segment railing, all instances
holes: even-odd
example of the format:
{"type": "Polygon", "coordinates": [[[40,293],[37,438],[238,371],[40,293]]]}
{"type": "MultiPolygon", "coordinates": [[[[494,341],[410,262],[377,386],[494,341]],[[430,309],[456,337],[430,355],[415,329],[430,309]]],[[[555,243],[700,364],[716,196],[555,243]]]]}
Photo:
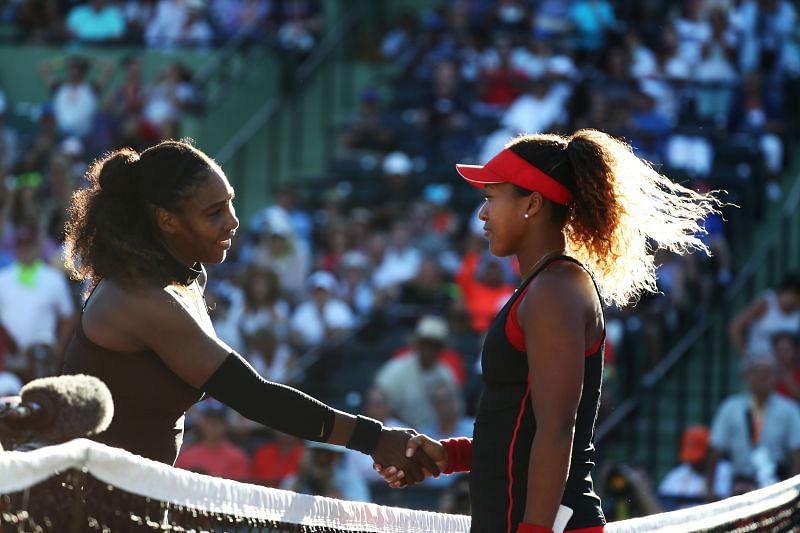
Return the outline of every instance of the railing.
{"type": "Polygon", "coordinates": [[[721,399],[732,393],[739,382],[740,356],[734,352],[727,338],[728,327],[734,315],[766,287],[773,286],[787,273],[800,268],[800,175],[784,199],[782,208],[755,237],[761,241],[726,292],[720,305],[711,313],[702,316],[665,357],[651,370],[642,377],[635,393],[620,404],[597,428],[596,439],[599,451],[609,459],[621,458],[642,463],[653,476],[659,475],[675,461],[678,437],[688,424],[697,423],[709,424],[721,399]]]}
{"type": "Polygon", "coordinates": [[[356,90],[352,76],[345,70],[348,62],[343,60],[353,43],[359,21],[367,14],[369,3],[360,1],[353,4],[326,35],[310,56],[297,69],[288,81],[286,89],[278,98],[264,103],[214,156],[239,180],[236,186],[241,198],[248,197],[250,204],[243,206],[245,214],[252,211],[252,206],[263,204],[278,183],[284,182],[299,174],[322,173],[333,151],[335,139],[331,132],[337,113],[354,106],[356,90]]]}

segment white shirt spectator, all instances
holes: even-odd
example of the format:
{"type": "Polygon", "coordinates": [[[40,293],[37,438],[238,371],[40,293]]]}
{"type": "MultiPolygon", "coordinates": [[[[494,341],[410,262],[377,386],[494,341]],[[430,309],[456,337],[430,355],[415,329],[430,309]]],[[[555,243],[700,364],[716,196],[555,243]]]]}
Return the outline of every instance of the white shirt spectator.
{"type": "Polygon", "coordinates": [[[545,95],[540,97],[529,93],[523,94],[514,101],[501,119],[501,123],[510,130],[520,132],[540,133],[549,131],[556,123],[562,119],[565,112],[563,91],[555,87],[551,87],[545,95]]]}
{"type": "Polygon", "coordinates": [[[41,343],[52,344],[56,343],[59,320],[68,318],[75,313],[74,304],[64,274],[43,262],[37,264],[33,286],[22,282],[19,264],[15,262],[0,271],[0,321],[17,344],[20,352],[35,344],[41,343]]]}
{"type": "Polygon", "coordinates": [[[382,262],[375,271],[373,275],[374,285],[378,288],[385,288],[395,286],[409,280],[415,276],[418,271],[421,260],[421,253],[416,249],[410,246],[403,249],[389,248],[386,252],[382,262]]]}
{"type": "Polygon", "coordinates": [[[88,82],[72,83],[64,82],[57,87],[53,99],[53,110],[57,126],[62,133],[68,136],[84,137],[90,131],[98,106],[98,100],[95,88],[88,82]]]}
{"type": "Polygon", "coordinates": [[[348,330],[355,326],[355,316],[347,304],[334,296],[337,292],[336,281],[331,273],[323,271],[317,271],[309,277],[309,284],[313,292],[311,299],[303,302],[295,309],[290,322],[290,329],[300,340],[305,346],[316,346],[323,342],[329,330],[348,330]]]}
{"type": "Polygon", "coordinates": [[[155,17],[151,24],[146,28],[145,39],[148,46],[158,48],[172,48],[178,46],[208,46],[213,39],[213,32],[209,24],[197,15],[197,10],[203,7],[203,0],[160,0],[157,7],[155,17]]]}
{"type": "Polygon", "coordinates": [[[459,387],[451,369],[447,365],[437,362],[428,370],[423,369],[417,355],[411,355],[395,358],[386,363],[379,371],[375,379],[375,383],[386,395],[393,412],[405,423],[416,428],[430,426],[436,424],[436,413],[427,392],[434,384],[443,383],[455,389],[459,387]]]}
{"type": "Polygon", "coordinates": [[[322,313],[313,301],[308,301],[301,303],[294,312],[290,324],[291,331],[299,332],[307,345],[318,345],[325,339],[325,327],[339,329],[349,329],[353,327],[355,320],[353,314],[348,305],[337,299],[331,299],[325,303],[322,313]]]}

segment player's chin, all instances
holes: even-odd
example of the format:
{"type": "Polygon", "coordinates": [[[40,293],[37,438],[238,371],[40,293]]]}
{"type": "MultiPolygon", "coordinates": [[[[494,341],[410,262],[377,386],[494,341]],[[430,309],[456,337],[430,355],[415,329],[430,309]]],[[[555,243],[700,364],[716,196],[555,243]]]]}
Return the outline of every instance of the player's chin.
{"type": "Polygon", "coordinates": [[[231,244],[220,243],[215,246],[208,249],[204,255],[205,256],[202,262],[211,264],[224,262],[227,256],[227,252],[231,244]]]}

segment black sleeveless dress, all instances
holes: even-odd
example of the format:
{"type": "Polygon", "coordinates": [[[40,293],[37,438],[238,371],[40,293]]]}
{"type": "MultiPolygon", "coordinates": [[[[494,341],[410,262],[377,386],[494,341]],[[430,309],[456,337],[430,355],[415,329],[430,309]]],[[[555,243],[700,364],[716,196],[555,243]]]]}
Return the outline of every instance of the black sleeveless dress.
{"type": "MultiPolygon", "coordinates": [[[[498,314],[487,332],[482,355],[483,382],[485,386],[477,412],[474,432],[470,489],[472,509],[472,533],[513,533],[523,518],[526,504],[529,455],[536,429],[536,423],[530,400],[529,368],[524,346],[520,341],[521,331],[515,323],[516,309],[529,284],[545,269],[555,261],[568,261],[581,265],[570,257],[560,256],[549,259],[523,283],[498,314]]],[[[561,504],[572,509],[574,513],[567,525],[568,530],[585,529],[601,531],[605,521],[598,496],[594,493],[591,475],[594,452],[594,429],[600,398],[605,332],[585,358],[583,390],[578,409],[570,468],[561,504]]]]}
{"type": "MultiPolygon", "coordinates": [[[[99,442],[124,449],[147,458],[174,465],[183,440],[185,411],[204,396],[202,392],[187,383],[170,370],[160,357],[154,351],[132,352],[115,351],[97,345],[86,336],[82,328],[82,315],[75,332],[66,349],[64,359],[63,374],[88,374],[98,377],[109,387],[114,403],[114,416],[107,430],[90,438],[99,442]]],[[[193,282],[202,271],[175,264],[174,269],[178,270],[187,284],[193,282]]]]}

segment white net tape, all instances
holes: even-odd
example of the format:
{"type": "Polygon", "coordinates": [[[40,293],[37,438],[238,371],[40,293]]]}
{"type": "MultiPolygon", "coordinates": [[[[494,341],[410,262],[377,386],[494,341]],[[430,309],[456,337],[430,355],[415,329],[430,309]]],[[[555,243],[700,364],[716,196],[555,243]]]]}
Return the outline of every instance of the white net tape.
{"type": "MultiPolygon", "coordinates": [[[[180,470],[113,448],[85,439],[77,439],[65,444],[27,452],[0,452],[0,494],[15,493],[44,481],[56,473],[74,469],[87,472],[102,482],[131,493],[172,504],[211,512],[257,519],[350,531],[413,532],[468,532],[470,525],[469,517],[403,509],[301,494],[236,482],[180,470]]],[[[784,520],[795,521],[800,497],[800,475],[789,480],[748,494],[693,508],[608,524],[606,531],[612,533],[656,531],[663,532],[686,532],[712,530],[750,531],[746,524],[750,516],[768,516],[776,509],[783,509],[784,520]],[[725,525],[743,523],[742,528],[725,525]]]]}

